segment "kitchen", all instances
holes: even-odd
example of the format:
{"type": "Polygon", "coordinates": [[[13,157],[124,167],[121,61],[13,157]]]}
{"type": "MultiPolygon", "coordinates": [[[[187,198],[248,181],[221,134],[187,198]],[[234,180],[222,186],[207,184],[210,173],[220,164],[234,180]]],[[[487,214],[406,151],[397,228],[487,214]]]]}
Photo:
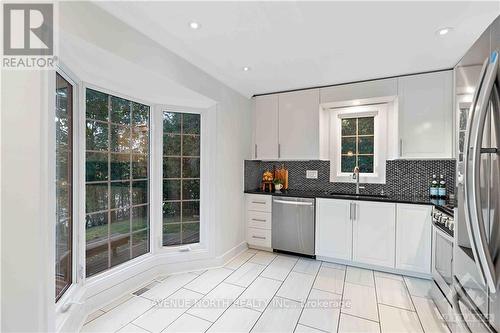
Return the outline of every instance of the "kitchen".
{"type": "MultiPolygon", "coordinates": [[[[1,331],[13,332],[500,332],[499,266],[500,222],[498,216],[500,173],[498,155],[500,132],[500,3],[494,2],[169,2],[82,1],[57,3],[30,8],[54,26],[54,47],[39,69],[2,68],[2,190],[1,331]]],[[[10,25],[26,7],[6,3],[2,6],[10,25]]],[[[3,58],[22,59],[23,55],[5,52],[3,58]]],[[[47,44],[46,36],[33,30],[31,34],[47,44]]],[[[14,29],[6,44],[17,41],[14,29]]]]}

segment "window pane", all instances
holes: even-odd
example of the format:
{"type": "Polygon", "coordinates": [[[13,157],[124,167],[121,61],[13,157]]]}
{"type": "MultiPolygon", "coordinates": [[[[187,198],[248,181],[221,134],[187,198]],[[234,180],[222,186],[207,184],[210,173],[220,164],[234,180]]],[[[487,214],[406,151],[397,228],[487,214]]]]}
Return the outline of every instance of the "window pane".
{"type": "Polygon", "coordinates": [[[111,180],[125,180],[130,179],[130,154],[119,154],[111,153],[111,180]]]}
{"type": "Polygon", "coordinates": [[[341,135],[344,136],[351,135],[355,135],[356,133],[356,118],[348,118],[346,119],[342,119],[342,126],[341,135]]]}
{"type": "Polygon", "coordinates": [[[132,184],[132,204],[136,205],[148,203],[148,181],[133,181],[132,184]]]}
{"type": "Polygon", "coordinates": [[[164,134],[163,143],[164,143],[163,150],[163,155],[168,156],[180,156],[181,154],[181,146],[180,142],[181,138],[181,135],[169,134],[164,134]]]}
{"type": "Polygon", "coordinates": [[[149,122],[149,107],[145,105],[133,102],[132,103],[132,113],[133,125],[147,125],[149,122]]]}
{"type": "Polygon", "coordinates": [[[200,199],[199,198],[200,184],[200,180],[183,180],[183,190],[182,188],[183,195],[182,195],[184,200],[200,199]]]}
{"type": "Polygon", "coordinates": [[[199,114],[194,114],[184,113],[183,116],[183,133],[186,134],[200,134],[201,124],[200,125],[201,117],[199,114]]]}
{"type": "Polygon", "coordinates": [[[180,134],[181,132],[181,114],[179,113],[174,113],[164,112],[163,117],[163,132],[166,133],[175,133],[180,134]]]}
{"type": "Polygon", "coordinates": [[[180,222],[180,211],[181,203],[179,202],[164,202],[163,205],[163,221],[164,225],[165,223],[180,222]]]}
{"type": "Polygon", "coordinates": [[[374,117],[364,117],[362,118],[358,118],[358,134],[361,135],[373,135],[374,133],[374,117]]]}
{"type": "Polygon", "coordinates": [[[359,155],[358,160],[360,171],[362,173],[373,173],[374,168],[373,167],[373,156],[360,156],[359,155]]]}
{"type": "Polygon", "coordinates": [[[102,153],[86,152],[86,182],[99,181],[104,181],[108,180],[108,153],[102,153]]]}
{"type": "Polygon", "coordinates": [[[86,216],[86,275],[89,276],[93,275],[108,268],[108,212],[104,213],[100,213],[86,216]]]}
{"type": "Polygon", "coordinates": [[[55,232],[55,296],[57,301],[72,283],[72,272],[73,266],[72,259],[73,239],[72,189],[72,163],[73,153],[72,149],[73,95],[73,89],[72,85],[56,72],[55,111],[55,126],[56,148],[55,162],[56,172],[56,209],[55,232]]]}
{"type": "Polygon", "coordinates": [[[183,135],[183,156],[200,156],[200,136],[192,135],[183,135]]]}
{"type": "Polygon", "coordinates": [[[198,222],[200,219],[200,214],[199,201],[184,201],[182,205],[182,218],[183,222],[198,222]]]}
{"type": "Polygon", "coordinates": [[[108,188],[108,183],[99,183],[95,184],[86,184],[86,212],[89,213],[108,209],[108,195],[109,197],[108,188]]]}
{"type": "Polygon", "coordinates": [[[86,113],[91,120],[87,120],[86,185],[86,213],[102,211],[102,214],[87,215],[89,223],[87,227],[87,277],[95,274],[149,251],[149,237],[144,237],[140,243],[134,244],[133,230],[145,230],[147,236],[149,230],[149,179],[149,106],[134,102],[121,98],[87,90],[86,113]],[[92,221],[98,218],[106,220],[99,225],[92,221]],[[92,152],[88,150],[99,150],[103,153],[92,152]],[[144,206],[131,207],[132,204],[144,206]],[[92,121],[99,118],[100,122],[92,121]]]}
{"type": "Polygon", "coordinates": [[[143,229],[148,228],[149,224],[148,214],[149,206],[150,205],[144,205],[142,206],[137,206],[132,208],[132,231],[135,231],[143,229]]]}
{"type": "Polygon", "coordinates": [[[144,231],[139,231],[132,234],[132,257],[134,258],[149,252],[149,230],[142,230],[144,231]]]}
{"type": "Polygon", "coordinates": [[[132,174],[134,179],[140,179],[147,178],[148,176],[148,164],[149,160],[147,155],[141,155],[133,154],[132,157],[132,174]]]}
{"type": "Polygon", "coordinates": [[[130,206],[130,181],[124,182],[115,182],[111,183],[111,208],[119,208],[126,207],[130,206]]]}
{"type": "Polygon", "coordinates": [[[342,154],[347,154],[351,155],[356,154],[356,138],[354,137],[342,137],[342,154]]]}
{"type": "Polygon", "coordinates": [[[176,223],[174,224],[164,224],[163,227],[163,246],[179,245],[182,244],[181,241],[180,235],[181,229],[181,225],[176,223]]]}
{"type": "Polygon", "coordinates": [[[171,157],[167,157],[163,159],[163,178],[180,178],[181,176],[181,159],[179,158],[171,157]]]}
{"type": "Polygon", "coordinates": [[[111,151],[116,152],[130,152],[130,128],[123,126],[111,125],[111,151]]]}
{"type": "Polygon", "coordinates": [[[163,224],[163,245],[168,246],[195,243],[199,242],[200,200],[200,148],[201,116],[197,114],[164,112],[164,125],[163,150],[164,156],[171,156],[163,158],[163,224]],[[175,180],[171,178],[181,178],[175,180]]]}
{"type": "Polygon", "coordinates": [[[131,108],[130,101],[120,98],[111,95],[111,122],[114,123],[129,125],[130,124],[131,108]]]}
{"type": "Polygon", "coordinates": [[[182,241],[184,244],[195,243],[199,242],[199,223],[183,223],[182,226],[182,241]]]}
{"type": "Polygon", "coordinates": [[[341,172],[346,173],[352,173],[356,165],[356,156],[341,156],[341,172]]]}
{"type": "Polygon", "coordinates": [[[373,136],[369,136],[367,137],[359,137],[358,140],[358,153],[361,154],[373,154],[374,152],[374,138],[373,136]]]}
{"type": "Polygon", "coordinates": [[[104,93],[96,91],[91,89],[86,89],[86,118],[100,120],[104,121],[108,121],[108,95],[104,93]]]}
{"type": "Polygon", "coordinates": [[[181,198],[181,187],[180,189],[181,181],[179,180],[164,180],[163,183],[163,199],[164,201],[171,200],[180,200],[181,198]]]}
{"type": "Polygon", "coordinates": [[[199,178],[200,176],[200,158],[183,158],[183,178],[199,178]]]}
{"type": "Polygon", "coordinates": [[[86,150],[108,150],[108,124],[97,122],[91,121],[87,121],[86,130],[86,150]]]}

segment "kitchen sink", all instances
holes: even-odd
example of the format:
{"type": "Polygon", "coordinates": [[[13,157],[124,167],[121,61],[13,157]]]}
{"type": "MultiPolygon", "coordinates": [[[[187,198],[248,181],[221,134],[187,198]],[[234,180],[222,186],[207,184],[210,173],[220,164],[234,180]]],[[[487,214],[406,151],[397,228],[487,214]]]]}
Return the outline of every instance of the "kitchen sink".
{"type": "Polygon", "coordinates": [[[331,192],[328,194],[333,195],[339,195],[348,196],[367,197],[386,198],[387,198],[387,195],[385,194],[378,194],[362,193],[358,194],[354,193],[338,192],[331,192]]]}

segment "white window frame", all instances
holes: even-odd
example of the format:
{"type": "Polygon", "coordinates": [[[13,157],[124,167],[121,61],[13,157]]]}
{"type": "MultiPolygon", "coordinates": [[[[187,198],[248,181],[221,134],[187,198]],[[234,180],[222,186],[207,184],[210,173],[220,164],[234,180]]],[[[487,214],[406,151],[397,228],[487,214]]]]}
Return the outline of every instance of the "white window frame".
{"type": "Polygon", "coordinates": [[[157,143],[158,150],[154,155],[159,157],[157,168],[157,179],[159,179],[157,192],[158,194],[157,201],[160,206],[156,209],[157,219],[159,223],[157,238],[157,242],[159,246],[159,253],[170,254],[175,254],[181,252],[203,253],[208,254],[209,250],[210,237],[209,230],[210,221],[212,221],[214,212],[212,206],[208,204],[209,202],[208,198],[214,197],[213,188],[213,174],[215,170],[214,145],[216,144],[215,115],[215,107],[207,109],[172,105],[157,105],[155,114],[157,114],[156,125],[159,130],[156,131],[157,143]],[[200,152],[200,238],[198,243],[167,246],[163,246],[162,210],[163,196],[163,112],[191,113],[200,114],[201,119],[200,138],[201,139],[200,152]]]}
{"type": "Polygon", "coordinates": [[[374,104],[370,105],[336,108],[330,109],[330,182],[355,182],[352,177],[352,173],[341,172],[341,120],[347,118],[374,117],[374,173],[360,173],[360,183],[385,183],[385,174],[387,154],[387,104],[374,104]]]}
{"type": "Polygon", "coordinates": [[[123,270],[126,270],[146,261],[150,260],[155,252],[154,239],[154,230],[153,215],[156,208],[156,203],[154,202],[153,189],[154,180],[153,175],[154,144],[153,142],[154,130],[152,115],[155,109],[155,104],[136,97],[130,96],[86,82],[82,82],[80,92],[80,101],[79,134],[78,141],[80,156],[79,164],[81,175],[79,179],[79,188],[80,190],[79,197],[83,199],[79,201],[79,231],[80,235],[79,240],[82,264],[79,268],[79,276],[84,282],[84,284],[92,283],[106,279],[109,275],[116,274],[123,270]],[[150,216],[149,225],[150,230],[149,237],[149,252],[132,259],[86,278],[86,260],[85,217],[86,213],[85,208],[86,199],[85,188],[85,182],[86,122],[86,92],[87,88],[91,89],[148,106],[150,108],[149,165],[149,212],[150,216]]]}

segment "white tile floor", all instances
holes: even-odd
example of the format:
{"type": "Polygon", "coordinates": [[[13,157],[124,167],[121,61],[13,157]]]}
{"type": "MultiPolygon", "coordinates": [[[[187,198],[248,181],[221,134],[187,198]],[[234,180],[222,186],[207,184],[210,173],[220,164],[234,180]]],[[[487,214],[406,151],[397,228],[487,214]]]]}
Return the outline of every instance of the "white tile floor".
{"type": "Polygon", "coordinates": [[[247,250],[224,267],[205,271],[179,274],[166,277],[140,296],[127,295],[90,314],[81,332],[309,332],[450,332],[429,295],[430,281],[290,256],[254,250],[247,250]]]}

